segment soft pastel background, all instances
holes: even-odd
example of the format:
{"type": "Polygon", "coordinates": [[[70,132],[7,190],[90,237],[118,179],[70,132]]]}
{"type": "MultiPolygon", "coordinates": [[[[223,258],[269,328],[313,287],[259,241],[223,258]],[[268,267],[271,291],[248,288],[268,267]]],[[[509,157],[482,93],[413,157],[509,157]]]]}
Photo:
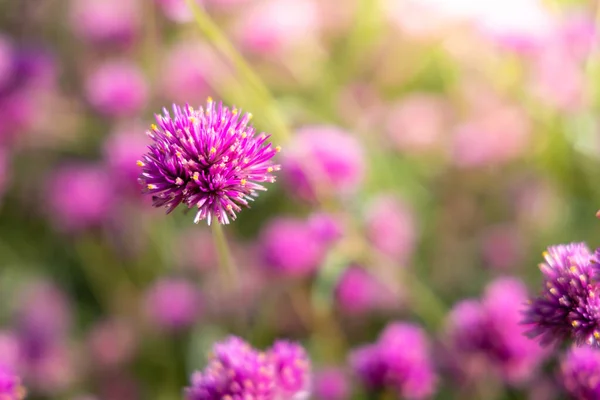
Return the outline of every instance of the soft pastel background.
{"type": "MultiPolygon", "coordinates": [[[[600,206],[599,38],[596,32],[598,5],[595,1],[476,0],[201,0],[194,16],[183,0],[0,0],[0,362],[16,365],[33,399],[91,400],[180,399],[192,371],[203,367],[210,344],[233,332],[263,349],[276,338],[291,338],[305,344],[313,363],[315,399],[392,399],[395,395],[369,393],[353,376],[347,357],[354,347],[374,341],[388,321],[406,321],[422,326],[429,338],[438,377],[434,399],[540,399],[566,398],[556,377],[557,351],[519,367],[484,357],[473,362],[472,371],[456,373],[464,359],[453,355],[451,308],[465,298],[480,298],[497,313],[516,313],[520,303],[496,297],[490,283],[503,276],[522,280],[533,294],[541,281],[537,267],[546,245],[583,240],[596,247],[600,224],[593,216],[600,206]],[[168,216],[140,194],[136,161],[144,151],[153,114],[173,103],[201,106],[209,96],[254,114],[253,123],[281,147],[279,180],[231,225],[224,227],[239,271],[239,285],[222,284],[209,227],[179,210],[168,216]]],[[[519,323],[508,317],[510,332],[521,339],[519,323]]]]}

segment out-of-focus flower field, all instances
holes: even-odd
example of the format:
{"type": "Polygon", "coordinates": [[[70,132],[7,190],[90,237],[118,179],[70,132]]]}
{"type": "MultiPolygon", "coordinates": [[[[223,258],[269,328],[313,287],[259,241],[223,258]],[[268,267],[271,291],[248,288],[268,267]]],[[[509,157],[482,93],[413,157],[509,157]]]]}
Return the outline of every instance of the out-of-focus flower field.
{"type": "Polygon", "coordinates": [[[600,293],[593,270],[599,261],[583,245],[545,250],[553,245],[584,241],[592,249],[598,246],[600,197],[600,2],[587,0],[0,0],[0,399],[117,400],[243,400],[600,399],[600,319],[600,293]],[[225,171],[233,171],[228,203],[205,203],[225,171]],[[196,132],[203,120],[239,118],[242,127],[196,132]],[[162,109],[179,118],[172,105],[203,109],[170,127],[162,109]],[[263,164],[237,148],[245,142],[248,153],[265,141],[263,164]],[[180,153],[194,145],[181,134],[197,140],[198,156],[180,153]],[[168,216],[163,206],[183,200],[168,216]],[[167,193],[155,173],[170,180],[167,193]],[[221,104],[229,109],[213,117],[212,110],[221,104]],[[246,123],[256,127],[256,144],[246,123]]]}

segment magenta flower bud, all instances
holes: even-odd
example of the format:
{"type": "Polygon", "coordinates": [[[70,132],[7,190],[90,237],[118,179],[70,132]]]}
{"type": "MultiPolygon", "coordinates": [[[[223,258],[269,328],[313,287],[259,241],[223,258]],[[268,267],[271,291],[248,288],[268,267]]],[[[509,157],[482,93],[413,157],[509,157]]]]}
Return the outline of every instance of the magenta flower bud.
{"type": "Polygon", "coordinates": [[[275,368],[275,377],[277,389],[277,399],[301,400],[308,399],[311,388],[310,361],[306,352],[299,344],[287,341],[279,340],[268,350],[267,356],[275,368]]]}
{"type": "Polygon", "coordinates": [[[263,228],[260,234],[259,241],[260,252],[266,268],[280,275],[295,277],[307,276],[315,272],[324,259],[325,255],[325,249],[323,243],[315,236],[306,222],[298,219],[281,217],[270,221],[263,228]]]}
{"type": "Polygon", "coordinates": [[[196,322],[198,318],[202,315],[204,307],[203,301],[200,294],[194,285],[187,281],[179,279],[163,279],[154,284],[149,290],[146,295],[146,310],[153,324],[159,328],[168,331],[175,331],[188,328],[196,322]]]}
{"type": "Polygon", "coordinates": [[[1,365],[0,368],[0,398],[7,400],[21,400],[25,399],[26,391],[24,387],[21,383],[21,379],[9,368],[5,366],[1,365]]]}
{"type": "Polygon", "coordinates": [[[336,127],[322,126],[313,126],[300,129],[293,138],[288,150],[285,152],[283,161],[285,180],[290,191],[296,195],[306,200],[313,200],[316,195],[342,196],[354,193],[362,182],[365,171],[365,162],[362,147],[358,140],[346,132],[336,127]]]}
{"type": "Polygon", "coordinates": [[[115,194],[111,177],[102,167],[91,164],[69,164],[61,167],[53,172],[47,181],[46,192],[50,216],[58,228],[67,231],[77,231],[100,225],[104,222],[109,215],[114,201],[115,194]]]}
{"type": "Polygon", "coordinates": [[[407,263],[414,250],[416,239],[416,223],[413,212],[405,202],[392,196],[381,196],[371,201],[369,205],[366,216],[366,230],[367,236],[375,248],[388,257],[402,264],[407,263]]]}
{"type": "Polygon", "coordinates": [[[349,398],[351,393],[351,386],[347,376],[346,375],[343,370],[333,367],[318,370],[315,374],[314,383],[314,394],[316,398],[323,400],[345,400],[349,398]]]}
{"type": "Polygon", "coordinates": [[[568,393],[573,399],[592,400],[600,398],[600,350],[595,348],[590,348],[584,347],[572,347],[563,358],[560,367],[560,377],[562,380],[562,384],[568,393]]]}
{"type": "Polygon", "coordinates": [[[99,113],[111,117],[129,117],[137,114],[143,109],[147,102],[149,94],[148,85],[142,72],[136,65],[124,60],[117,60],[104,63],[91,72],[86,81],[86,94],[89,102],[99,113]]]}
{"type": "Polygon", "coordinates": [[[152,195],[154,206],[166,208],[169,213],[182,203],[188,207],[197,209],[195,224],[204,219],[210,224],[214,218],[221,224],[226,224],[235,219],[242,207],[248,207],[260,191],[266,190],[262,183],[276,181],[273,172],[279,170],[279,165],[273,163],[272,159],[279,150],[268,142],[269,136],[263,133],[256,137],[254,127],[249,124],[252,114],[242,114],[235,108],[231,110],[220,103],[216,104],[209,98],[206,108],[198,108],[173,106],[173,117],[165,108],[162,115],[156,115],[157,123],[147,133],[154,143],[138,163],[142,170],[139,181],[145,192],[152,195]]]}
{"type": "Polygon", "coordinates": [[[80,38],[92,44],[107,44],[126,45],[131,43],[138,33],[140,25],[140,17],[142,14],[138,0],[72,0],[70,14],[70,23],[73,31],[80,38]]]}

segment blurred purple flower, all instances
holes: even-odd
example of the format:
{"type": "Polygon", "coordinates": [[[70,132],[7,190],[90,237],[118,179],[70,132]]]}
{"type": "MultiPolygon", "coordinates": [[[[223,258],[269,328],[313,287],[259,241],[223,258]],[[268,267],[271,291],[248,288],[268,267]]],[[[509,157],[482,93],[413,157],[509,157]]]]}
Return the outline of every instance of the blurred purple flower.
{"type": "Polygon", "coordinates": [[[344,230],[340,218],[338,218],[334,215],[322,212],[317,212],[310,215],[307,222],[309,229],[317,239],[328,245],[331,244],[339,239],[343,236],[344,230]]]}
{"type": "Polygon", "coordinates": [[[0,34],[0,93],[10,81],[13,76],[15,65],[16,60],[15,59],[16,54],[12,43],[9,38],[4,36],[0,34]]]}
{"type": "Polygon", "coordinates": [[[20,361],[20,345],[18,336],[16,332],[8,331],[0,331],[0,364],[15,369],[20,361]]]}
{"type": "Polygon", "coordinates": [[[352,315],[365,314],[384,308],[389,304],[393,298],[392,293],[380,282],[365,269],[359,266],[349,266],[342,274],[335,290],[335,295],[336,301],[340,308],[345,312],[352,315]]]}
{"type": "MultiPolygon", "coordinates": [[[[210,93],[212,84],[223,71],[218,67],[216,55],[209,46],[201,42],[184,41],[178,43],[170,49],[164,57],[164,62],[161,77],[161,85],[165,100],[176,103],[198,104],[204,101],[210,93]]],[[[183,3],[185,0],[177,0],[183,3]]]]}
{"type": "Polygon", "coordinates": [[[265,267],[280,275],[295,277],[307,276],[315,272],[325,257],[325,246],[321,239],[316,236],[304,220],[285,217],[279,217],[268,222],[263,228],[259,237],[260,252],[265,264],[265,267]]]}
{"type": "Polygon", "coordinates": [[[121,186],[124,191],[139,194],[139,185],[137,181],[139,174],[139,168],[136,163],[139,158],[139,154],[145,151],[149,142],[146,137],[139,135],[139,132],[142,128],[137,125],[126,125],[118,128],[105,140],[103,152],[105,161],[116,185],[121,186]]]}
{"type": "Polygon", "coordinates": [[[140,179],[146,193],[152,194],[155,207],[165,206],[169,213],[182,203],[188,207],[198,209],[194,222],[206,219],[209,225],[214,217],[220,224],[228,224],[244,206],[248,207],[260,191],[267,190],[261,183],[276,181],[271,172],[279,170],[279,165],[271,163],[273,156],[279,151],[279,147],[273,148],[268,141],[269,136],[263,133],[256,137],[254,128],[248,124],[252,114],[244,114],[240,119],[240,112],[235,108],[231,110],[220,103],[216,105],[209,97],[206,109],[198,108],[173,106],[173,117],[164,109],[164,115],[156,115],[158,126],[153,125],[148,134],[154,142],[139,164],[143,169],[140,179]]]}
{"type": "Polygon", "coordinates": [[[362,182],[365,171],[365,162],[362,147],[358,140],[346,132],[336,127],[324,126],[311,126],[299,130],[294,136],[282,161],[287,185],[291,192],[306,200],[313,200],[317,194],[326,194],[343,196],[354,192],[362,182]]]}
{"type": "Polygon", "coordinates": [[[109,369],[117,367],[125,363],[132,357],[135,350],[136,342],[135,333],[130,325],[125,320],[113,319],[101,321],[93,326],[88,335],[87,342],[92,361],[98,366],[103,369],[109,369]]]}
{"type": "Polygon", "coordinates": [[[560,372],[560,377],[563,385],[566,390],[573,399],[584,400],[595,400],[600,398],[600,350],[588,347],[574,347],[569,350],[561,361],[560,372]]]}
{"type": "Polygon", "coordinates": [[[230,337],[223,341],[215,344],[213,348],[213,353],[206,368],[201,372],[193,373],[191,386],[185,389],[185,400],[221,400],[225,398],[237,399],[250,398],[265,400],[275,400],[276,378],[275,367],[264,353],[258,352],[240,338],[230,337]]]}
{"type": "Polygon", "coordinates": [[[141,111],[146,104],[149,94],[148,84],[141,70],[134,64],[125,60],[112,60],[98,66],[90,72],[86,82],[86,94],[89,102],[97,111],[104,115],[114,117],[127,117],[135,115],[141,111]]]}
{"type": "Polygon", "coordinates": [[[482,253],[485,264],[493,269],[504,270],[514,270],[520,263],[523,258],[523,250],[526,239],[522,237],[518,227],[514,225],[497,225],[486,229],[482,236],[482,253]]]}
{"type": "Polygon", "coordinates": [[[345,400],[350,397],[351,389],[350,383],[344,371],[339,368],[333,367],[328,367],[315,372],[314,383],[314,390],[313,391],[316,398],[322,400],[345,400]]]}
{"type": "Polygon", "coordinates": [[[140,26],[140,16],[142,15],[139,0],[71,0],[70,21],[72,29],[78,37],[94,44],[104,44],[127,45],[131,43],[138,33],[140,26]]]}
{"type": "Polygon", "coordinates": [[[153,324],[162,329],[169,331],[175,331],[188,328],[197,321],[203,312],[204,306],[201,296],[195,285],[185,280],[179,279],[168,278],[159,281],[152,286],[148,291],[146,295],[146,310],[153,324]]]}
{"type": "Polygon", "coordinates": [[[26,389],[22,386],[20,378],[10,369],[5,366],[0,365],[0,397],[4,400],[21,400],[25,398],[26,394],[26,389]]]}
{"type": "Polygon", "coordinates": [[[386,327],[375,344],[361,347],[350,353],[350,365],[359,379],[368,387],[375,390],[386,387],[397,392],[398,396],[411,400],[430,398],[434,394],[437,383],[437,376],[434,370],[429,340],[422,329],[415,325],[407,323],[393,322],[386,327]]]}
{"type": "Polygon", "coordinates": [[[449,314],[446,333],[452,355],[453,361],[458,368],[469,364],[467,359],[481,356],[491,368],[498,372],[505,381],[512,384],[517,384],[532,378],[545,355],[545,351],[537,343],[524,336],[525,327],[521,324],[522,308],[527,299],[527,292],[523,282],[513,278],[500,278],[488,285],[481,301],[471,300],[465,300],[458,303],[449,314]]]}
{"type": "Polygon", "coordinates": [[[544,256],[546,262],[539,266],[544,277],[544,286],[540,295],[532,299],[524,314],[524,322],[528,328],[527,333],[529,337],[534,338],[539,337],[542,344],[560,343],[571,338],[578,344],[587,344],[593,346],[599,346],[600,340],[600,294],[598,285],[593,282],[594,268],[592,262],[592,255],[584,243],[572,243],[567,245],[559,245],[550,247],[544,256]]]}
{"type": "Polygon", "coordinates": [[[72,163],[63,166],[52,172],[47,181],[46,194],[50,215],[56,226],[67,231],[76,231],[99,225],[109,216],[115,197],[113,182],[110,176],[105,169],[97,165],[72,163]]]}
{"type": "Polygon", "coordinates": [[[368,207],[366,215],[366,233],[370,241],[377,250],[401,264],[407,263],[414,250],[417,232],[416,223],[413,212],[405,202],[393,196],[385,195],[381,195],[371,201],[368,207]]]}
{"type": "Polygon", "coordinates": [[[275,368],[276,392],[277,392],[276,399],[295,400],[301,400],[308,399],[311,390],[310,361],[306,352],[299,344],[288,341],[280,340],[275,342],[271,348],[267,351],[267,356],[275,368]]]}

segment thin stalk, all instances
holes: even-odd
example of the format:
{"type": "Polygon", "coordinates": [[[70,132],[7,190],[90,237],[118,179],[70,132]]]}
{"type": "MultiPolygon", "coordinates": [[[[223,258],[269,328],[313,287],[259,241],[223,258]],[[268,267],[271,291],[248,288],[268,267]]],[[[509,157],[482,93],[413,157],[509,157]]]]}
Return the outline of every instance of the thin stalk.
{"type": "Polygon", "coordinates": [[[213,238],[219,262],[220,271],[221,271],[224,283],[229,286],[237,286],[238,276],[237,269],[235,265],[221,224],[215,221],[212,225],[213,238]]]}

